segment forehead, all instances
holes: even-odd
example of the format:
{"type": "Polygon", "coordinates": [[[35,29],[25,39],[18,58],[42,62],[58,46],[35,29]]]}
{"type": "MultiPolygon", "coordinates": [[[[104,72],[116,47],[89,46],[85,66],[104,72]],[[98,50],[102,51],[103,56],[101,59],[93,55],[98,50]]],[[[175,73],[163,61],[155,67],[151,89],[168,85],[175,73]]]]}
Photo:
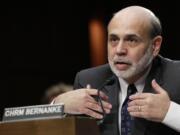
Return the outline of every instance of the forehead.
{"type": "Polygon", "coordinates": [[[124,14],[120,15],[122,14],[113,17],[108,26],[108,35],[114,34],[119,35],[126,35],[133,34],[141,36],[149,36],[150,22],[150,20],[145,17],[144,17],[140,15],[135,15],[134,13],[132,14],[124,14]]]}

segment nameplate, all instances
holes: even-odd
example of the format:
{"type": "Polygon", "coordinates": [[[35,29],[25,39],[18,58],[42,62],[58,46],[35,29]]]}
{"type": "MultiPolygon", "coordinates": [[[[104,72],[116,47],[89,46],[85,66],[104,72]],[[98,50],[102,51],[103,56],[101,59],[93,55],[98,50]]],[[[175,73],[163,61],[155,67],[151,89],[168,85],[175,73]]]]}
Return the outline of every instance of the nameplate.
{"type": "Polygon", "coordinates": [[[55,118],[62,118],[64,115],[64,104],[59,104],[51,105],[47,104],[49,105],[44,105],[28,106],[22,107],[6,108],[5,107],[4,112],[2,121],[11,121],[28,120],[38,119],[55,118]]]}

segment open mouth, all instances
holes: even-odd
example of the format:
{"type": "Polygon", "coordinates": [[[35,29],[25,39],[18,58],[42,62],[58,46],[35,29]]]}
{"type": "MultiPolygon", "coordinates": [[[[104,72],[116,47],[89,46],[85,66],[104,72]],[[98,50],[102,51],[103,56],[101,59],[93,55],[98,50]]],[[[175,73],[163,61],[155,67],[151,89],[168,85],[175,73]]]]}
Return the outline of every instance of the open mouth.
{"type": "Polygon", "coordinates": [[[129,69],[129,67],[131,64],[127,62],[120,62],[118,61],[114,63],[118,70],[126,70],[128,67],[129,69]]]}

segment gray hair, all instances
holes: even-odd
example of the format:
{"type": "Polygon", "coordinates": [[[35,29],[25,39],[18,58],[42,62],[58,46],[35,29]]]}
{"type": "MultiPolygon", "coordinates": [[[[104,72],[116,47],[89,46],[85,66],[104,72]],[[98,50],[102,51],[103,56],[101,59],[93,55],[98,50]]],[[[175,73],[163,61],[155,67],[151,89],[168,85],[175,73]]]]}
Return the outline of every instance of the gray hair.
{"type": "Polygon", "coordinates": [[[150,30],[150,37],[153,38],[157,36],[162,34],[162,28],[161,23],[158,17],[154,15],[151,19],[151,26],[152,26],[150,30]]]}

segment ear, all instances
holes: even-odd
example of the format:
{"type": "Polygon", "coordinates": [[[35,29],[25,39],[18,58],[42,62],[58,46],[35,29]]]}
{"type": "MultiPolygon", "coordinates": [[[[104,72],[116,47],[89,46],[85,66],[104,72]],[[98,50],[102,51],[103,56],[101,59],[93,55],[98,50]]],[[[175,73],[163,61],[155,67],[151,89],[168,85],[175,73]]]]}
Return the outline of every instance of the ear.
{"type": "Polygon", "coordinates": [[[153,48],[153,56],[156,57],[159,53],[161,46],[162,40],[162,36],[158,35],[160,36],[156,36],[153,40],[153,44],[152,42],[153,48]]]}

